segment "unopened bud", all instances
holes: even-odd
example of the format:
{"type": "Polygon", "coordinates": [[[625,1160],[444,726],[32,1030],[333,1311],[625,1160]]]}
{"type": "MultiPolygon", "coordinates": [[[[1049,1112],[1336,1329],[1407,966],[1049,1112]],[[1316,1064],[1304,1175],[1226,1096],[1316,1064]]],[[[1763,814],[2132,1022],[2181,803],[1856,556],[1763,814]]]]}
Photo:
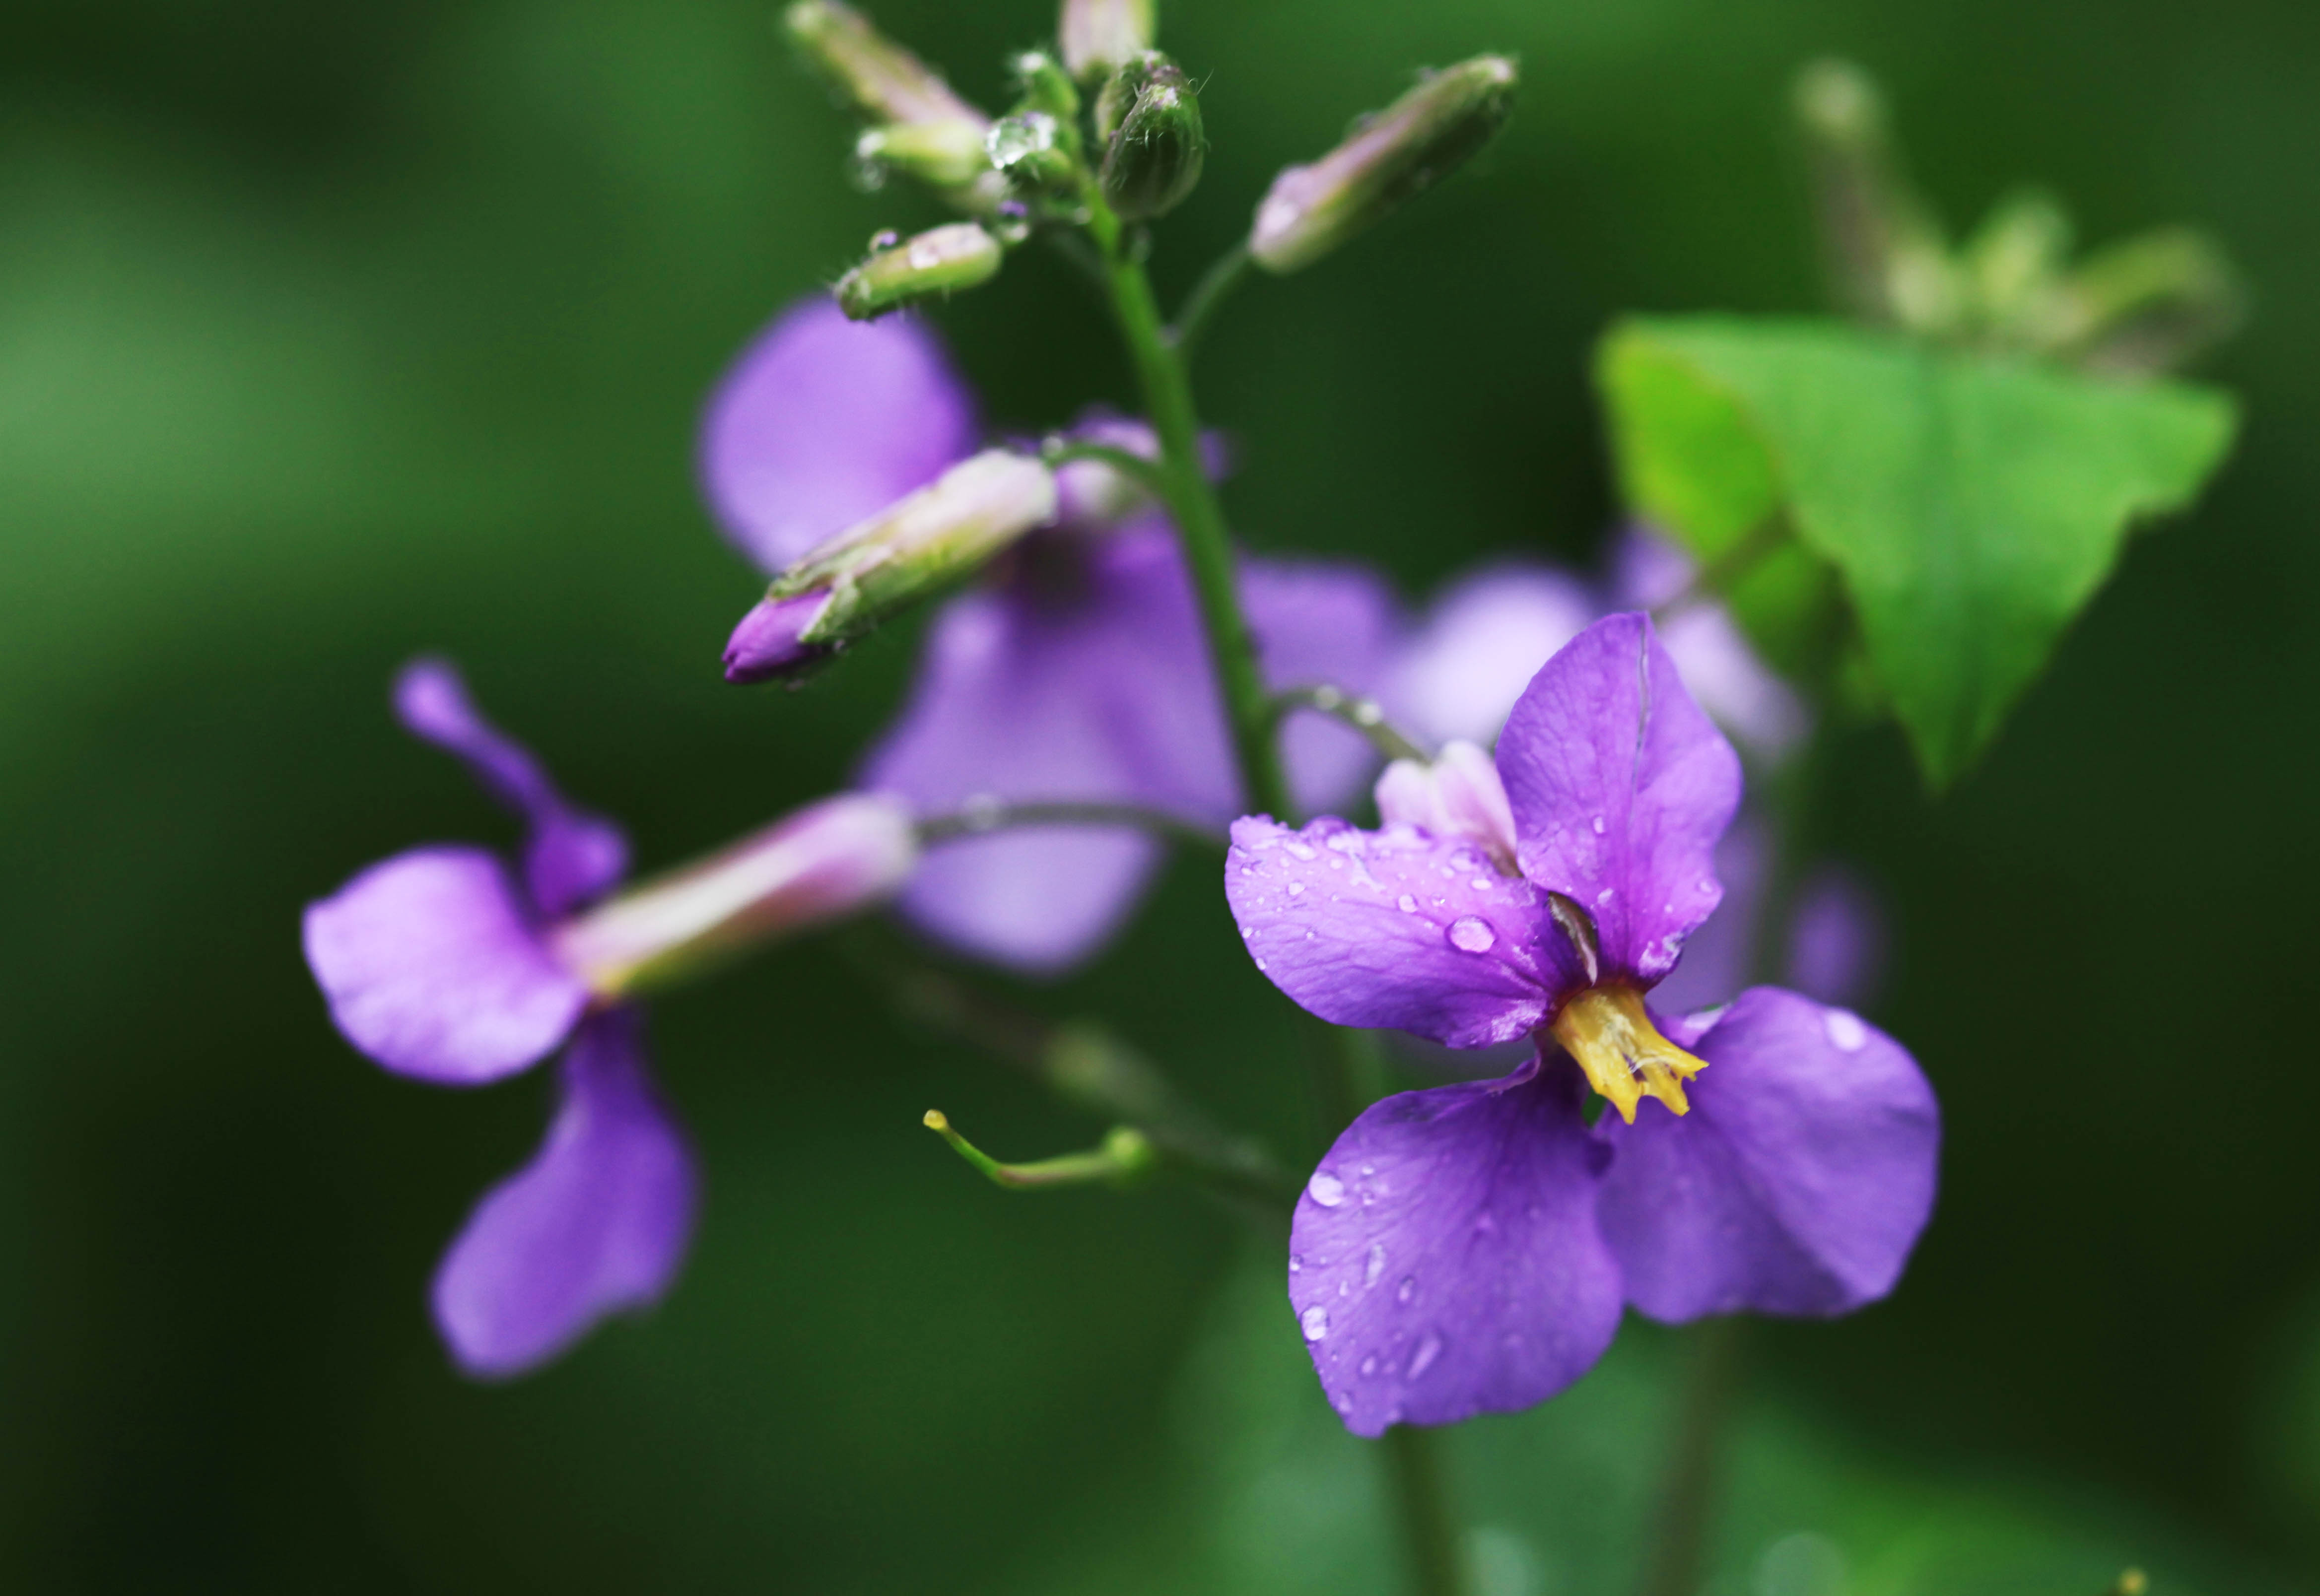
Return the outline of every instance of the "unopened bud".
{"type": "Polygon", "coordinates": [[[991,170],[986,148],[988,124],[979,120],[955,118],[938,121],[892,124],[865,131],[856,141],[856,157],[865,167],[894,170],[943,190],[959,189],[970,186],[991,170]]]}
{"type": "Polygon", "coordinates": [[[1059,23],[1058,38],[1065,66],[1074,77],[1083,81],[1119,67],[1151,46],[1155,26],[1153,0],[1064,0],[1059,23]]]}
{"type": "Polygon", "coordinates": [[[1144,73],[1140,88],[1110,138],[1100,179],[1107,201],[1124,220],[1136,221],[1160,216],[1183,201],[1198,183],[1207,147],[1198,97],[1180,69],[1164,58],[1147,58],[1157,62],[1144,73]]]}
{"type": "Polygon", "coordinates": [[[805,642],[803,635],[818,623],[832,602],[829,594],[808,593],[780,600],[764,599],[748,612],[729,639],[722,660],[726,681],[739,685],[791,677],[830,657],[835,647],[805,642]]]}
{"type": "Polygon", "coordinates": [[[1437,838],[1464,839],[1482,847],[1503,875],[1517,875],[1517,839],[1509,800],[1491,757],[1471,741],[1453,740],[1429,763],[1407,758],[1393,761],[1381,775],[1373,791],[1382,822],[1412,824],[1437,838]]]}
{"type": "Polygon", "coordinates": [[[983,125],[989,120],[953,93],[945,81],[908,50],[881,35],[859,13],[836,0],[799,0],[784,13],[784,26],[793,42],[869,120],[881,124],[915,124],[956,121],[983,125]]]}
{"type": "Polygon", "coordinates": [[[902,888],[916,864],[920,849],[909,808],[896,798],[849,793],[809,806],[695,866],[640,884],[565,923],[552,934],[557,956],[602,997],[620,997],[680,973],[689,973],[748,946],[874,907],[902,888]]]}
{"type": "Polygon", "coordinates": [[[724,656],[728,680],[750,683],[793,674],[868,632],[902,606],[962,579],[1025,533],[1055,520],[1057,503],[1054,475],[1043,462],[1007,450],[993,449],[954,466],[933,483],[819,546],[772,584],[766,597],[737,627],[724,656]]]}
{"type": "Polygon", "coordinates": [[[834,294],[846,316],[857,321],[870,319],[920,298],[980,286],[997,275],[1004,251],[997,240],[976,222],[958,222],[938,227],[874,253],[838,281],[834,294]]]}
{"type": "Polygon", "coordinates": [[[1289,273],[1313,263],[1419,194],[1475,154],[1494,136],[1510,112],[1518,73],[1511,59],[1486,55],[1430,75],[1388,107],[1366,119],[1351,137],[1316,163],[1283,169],[1259,206],[1249,243],[1255,262],[1274,273],[1289,273]]]}

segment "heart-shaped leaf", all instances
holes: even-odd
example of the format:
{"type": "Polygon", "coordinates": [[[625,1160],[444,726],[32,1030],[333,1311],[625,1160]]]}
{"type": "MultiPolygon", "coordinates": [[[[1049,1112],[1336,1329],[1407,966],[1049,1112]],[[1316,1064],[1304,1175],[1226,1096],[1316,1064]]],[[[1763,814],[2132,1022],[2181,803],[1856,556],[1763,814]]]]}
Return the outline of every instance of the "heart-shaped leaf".
{"type": "Polygon", "coordinates": [[[2184,383],[2100,381],[2028,361],[1950,351],[1833,322],[1699,317],[1627,321],[1605,338],[1597,369],[1629,506],[1674,534],[1705,562],[1730,556],[1782,515],[1796,537],[1729,590],[1743,622],[1777,662],[1793,661],[1818,594],[1813,570],[1835,570],[1856,613],[1871,668],[1934,785],[1946,785],[1982,751],[2019,695],[2045,666],[2062,632],[2107,577],[2136,521],[2187,506],[2229,449],[2237,417],[2228,394],[2184,383]]]}

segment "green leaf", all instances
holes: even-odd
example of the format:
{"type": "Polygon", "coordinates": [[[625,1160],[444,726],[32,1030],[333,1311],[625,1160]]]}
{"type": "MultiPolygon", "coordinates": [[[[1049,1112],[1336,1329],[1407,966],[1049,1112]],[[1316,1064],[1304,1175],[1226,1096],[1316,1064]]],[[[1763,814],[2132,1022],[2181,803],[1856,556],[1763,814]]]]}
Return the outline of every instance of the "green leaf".
{"type": "Polygon", "coordinates": [[[2230,449],[2237,417],[2229,395],[2186,383],[2111,384],[2022,361],[1955,353],[1835,322],[1705,317],[1629,321],[1610,331],[1600,351],[1598,376],[1610,419],[1618,468],[1629,506],[1677,536],[1704,561],[1729,553],[1783,512],[1797,540],[1748,571],[1729,594],[1742,621],[1779,666],[1792,669],[1826,631],[1814,621],[1827,600],[1813,574],[1834,572],[1852,603],[1875,676],[1935,787],[1955,779],[1986,748],[2016,698],[2045,666],[2063,630],[2105,580],[2136,521],[2186,507],[2230,449]]]}

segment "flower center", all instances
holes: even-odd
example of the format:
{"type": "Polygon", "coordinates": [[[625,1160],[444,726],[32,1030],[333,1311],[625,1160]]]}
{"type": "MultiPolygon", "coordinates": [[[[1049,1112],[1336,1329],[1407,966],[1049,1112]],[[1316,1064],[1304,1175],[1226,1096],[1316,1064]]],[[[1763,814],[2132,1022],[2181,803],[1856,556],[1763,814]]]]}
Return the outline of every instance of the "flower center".
{"type": "Polygon", "coordinates": [[[1592,987],[1566,1002],[1551,1023],[1552,1034],[1579,1064],[1593,1088],[1617,1108],[1625,1121],[1633,1124],[1637,1104],[1644,1096],[1658,1097],[1676,1116],[1689,1112],[1683,1084],[1707,1065],[1666,1039],[1652,1023],[1639,990],[1621,984],[1592,987]]]}

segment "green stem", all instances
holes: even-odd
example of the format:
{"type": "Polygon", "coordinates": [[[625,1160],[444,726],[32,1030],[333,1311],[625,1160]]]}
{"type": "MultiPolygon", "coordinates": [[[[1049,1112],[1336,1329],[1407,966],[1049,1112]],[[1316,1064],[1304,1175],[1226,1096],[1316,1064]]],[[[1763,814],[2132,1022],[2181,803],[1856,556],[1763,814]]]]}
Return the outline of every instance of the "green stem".
{"type": "Polygon", "coordinates": [[[1449,1511],[1439,1453],[1430,1430],[1398,1424],[1386,1431],[1383,1446],[1410,1564],[1413,1588],[1421,1596],[1463,1596],[1468,1587],[1462,1537],[1449,1511]]]}
{"type": "Polygon", "coordinates": [[[1283,719],[1295,710],[1305,709],[1329,716],[1362,733],[1380,754],[1391,760],[1407,759],[1425,763],[1431,758],[1420,745],[1385,719],[1383,709],[1373,698],[1351,697],[1334,686],[1325,685],[1308,688],[1290,689],[1275,695],[1273,703],[1276,718],[1283,719]]]}
{"type": "MultiPolygon", "coordinates": [[[[1288,822],[1294,818],[1275,741],[1276,710],[1262,676],[1237,593],[1236,565],[1226,523],[1201,459],[1199,423],[1183,350],[1170,339],[1143,265],[1126,245],[1119,222],[1089,186],[1089,231],[1106,261],[1112,304],[1160,448],[1166,496],[1193,585],[1245,792],[1253,809],[1288,822]]],[[[1389,1433],[1387,1450],[1420,1596],[1464,1596],[1460,1542],[1427,1437],[1399,1426],[1389,1433]]],[[[1335,1062],[1320,1066],[1323,1107],[1331,1136],[1376,1093],[1377,1072],[1364,1064],[1370,1039],[1311,1020],[1311,1030],[1330,1036],[1335,1062]]],[[[1196,331],[1200,314],[1187,321],[1196,331]]]]}
{"type": "Polygon", "coordinates": [[[1245,240],[1219,258],[1201,277],[1180,309],[1175,321],[1164,331],[1167,343],[1183,358],[1189,358],[1190,352],[1218,308],[1246,276],[1253,260],[1245,240]]]}
{"type": "Polygon", "coordinates": [[[1186,367],[1179,351],[1169,343],[1147,274],[1126,245],[1117,218],[1096,197],[1091,204],[1090,230],[1105,258],[1112,306],[1161,449],[1160,470],[1200,608],[1245,790],[1253,808],[1287,821],[1292,815],[1273,733],[1272,709],[1237,595],[1236,565],[1222,512],[1201,464],[1198,421],[1186,367]]]}
{"type": "Polygon", "coordinates": [[[982,803],[972,802],[957,812],[922,819],[915,827],[921,846],[934,846],[959,839],[983,836],[1014,828],[1062,826],[1134,829],[1212,852],[1222,850],[1226,841],[1217,832],[1161,811],[1137,804],[1091,801],[1008,802],[995,799],[982,803]]]}
{"type": "Polygon", "coordinates": [[[1715,1496],[1723,1431],[1738,1379],[1744,1321],[1729,1317],[1708,1319],[1690,1333],[1690,1360],[1679,1413],[1674,1445],[1663,1482],[1651,1553],[1640,1590],[1641,1596],[1692,1596],[1700,1587],[1699,1574],[1715,1496]]]}

